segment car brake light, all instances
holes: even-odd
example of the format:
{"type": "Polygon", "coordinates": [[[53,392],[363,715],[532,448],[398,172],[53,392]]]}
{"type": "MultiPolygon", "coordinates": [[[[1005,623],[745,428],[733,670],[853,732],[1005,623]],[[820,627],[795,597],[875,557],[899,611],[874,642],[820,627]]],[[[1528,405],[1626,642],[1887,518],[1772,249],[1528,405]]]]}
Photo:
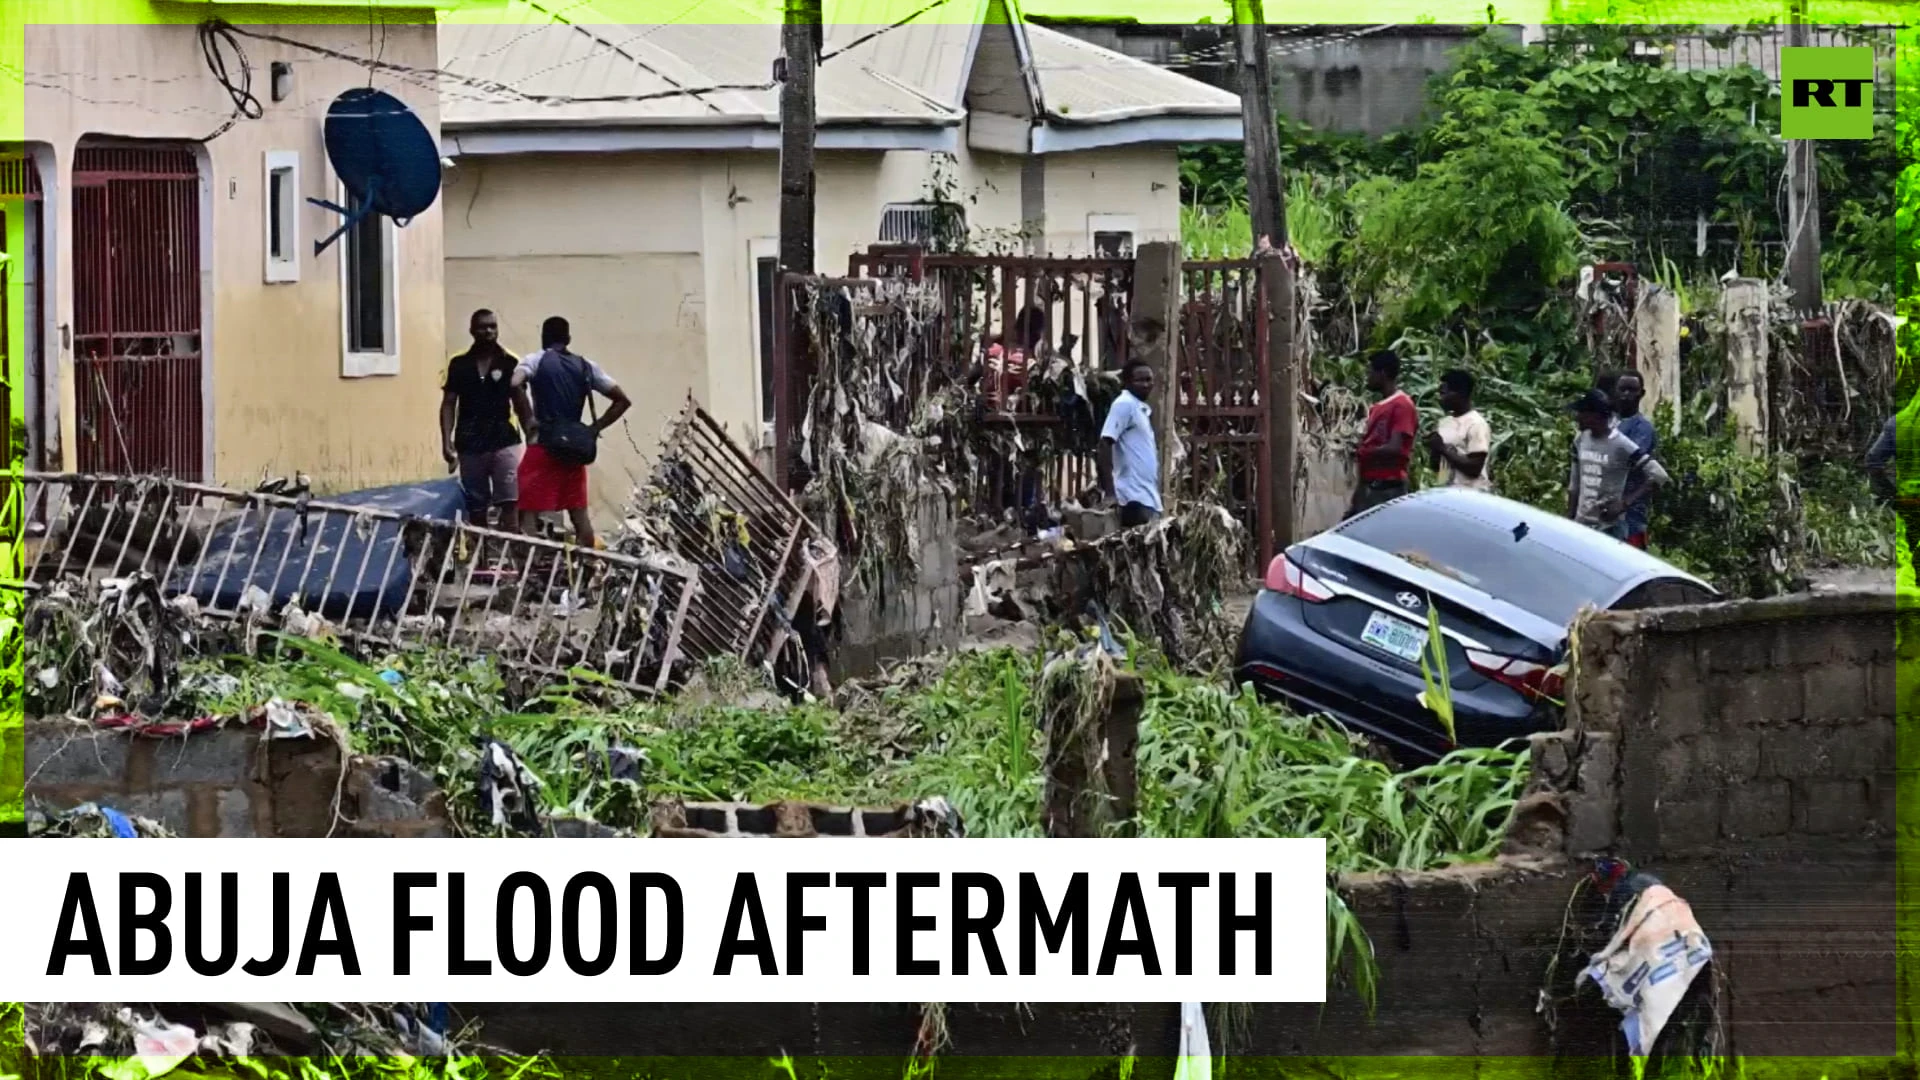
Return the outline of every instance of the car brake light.
{"type": "Polygon", "coordinates": [[[1289,561],[1284,553],[1276,556],[1269,566],[1265,579],[1265,586],[1274,592],[1297,597],[1309,603],[1320,603],[1332,599],[1334,595],[1330,589],[1311,575],[1289,561]]]}
{"type": "Polygon", "coordinates": [[[1563,689],[1563,677],[1560,670],[1533,662],[1470,649],[1465,652],[1470,666],[1478,673],[1516,690],[1530,698],[1559,699],[1563,689]]]}

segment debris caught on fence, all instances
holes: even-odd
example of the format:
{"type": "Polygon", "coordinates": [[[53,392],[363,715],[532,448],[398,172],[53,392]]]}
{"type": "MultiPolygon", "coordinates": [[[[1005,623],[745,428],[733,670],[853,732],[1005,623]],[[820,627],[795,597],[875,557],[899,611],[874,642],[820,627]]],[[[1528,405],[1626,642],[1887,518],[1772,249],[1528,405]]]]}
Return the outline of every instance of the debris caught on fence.
{"type": "Polygon", "coordinates": [[[968,614],[1049,623],[1087,621],[1093,608],[1159,648],[1171,661],[1191,665],[1224,658],[1226,628],[1218,623],[1225,594],[1242,576],[1242,555],[1247,539],[1243,526],[1221,506],[1201,503],[1184,506],[1146,526],[1112,532],[1085,543],[1064,535],[1047,541],[1032,540],[1013,549],[977,557],[969,566],[968,614]]]}
{"type": "Polygon", "coordinates": [[[794,620],[805,600],[812,598],[815,618],[830,617],[837,603],[837,549],[698,404],[690,399],[668,434],[656,471],[634,494],[617,549],[641,557],[671,556],[697,569],[698,589],[684,625],[683,653],[695,662],[733,656],[750,665],[770,667],[795,640],[794,620]]]}
{"type": "Polygon", "coordinates": [[[492,532],[457,520],[457,482],[379,488],[326,502],[267,491],[246,492],[158,478],[27,474],[25,506],[37,542],[26,561],[29,619],[43,619],[81,646],[64,654],[89,664],[85,674],[64,662],[34,673],[45,691],[92,680],[91,664],[101,661],[126,690],[101,690],[132,701],[168,691],[150,672],[171,670],[172,632],[183,624],[203,633],[215,621],[239,627],[248,637],[266,629],[371,649],[442,647],[495,657],[507,670],[553,679],[584,665],[625,690],[656,693],[683,671],[682,627],[698,575],[682,562],[660,553],[640,557],[574,548],[538,537],[492,532]]]}

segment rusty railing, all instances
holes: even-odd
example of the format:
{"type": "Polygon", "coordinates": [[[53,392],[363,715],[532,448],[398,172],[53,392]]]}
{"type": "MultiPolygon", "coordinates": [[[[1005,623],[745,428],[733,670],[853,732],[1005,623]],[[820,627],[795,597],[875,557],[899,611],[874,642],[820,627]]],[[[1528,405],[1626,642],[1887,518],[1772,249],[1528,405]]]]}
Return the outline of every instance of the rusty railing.
{"type": "Polygon", "coordinates": [[[631,691],[652,692],[666,688],[684,659],[682,629],[699,585],[698,572],[668,557],[640,557],[576,548],[542,538],[490,531],[459,521],[427,520],[368,505],[349,505],[261,492],[245,492],[161,478],[29,473],[25,479],[25,581],[29,599],[63,582],[149,574],[169,599],[189,598],[201,614],[224,619],[285,619],[291,609],[326,620],[342,639],[390,648],[439,647],[493,657],[505,667],[557,677],[584,667],[631,691]]]}
{"type": "Polygon", "coordinates": [[[793,631],[793,620],[823,561],[837,557],[835,550],[797,505],[758,469],[709,414],[690,401],[668,435],[642,511],[647,538],[696,569],[704,601],[691,610],[685,624],[684,650],[695,659],[732,655],[752,665],[767,662],[780,653],[793,631]]]}

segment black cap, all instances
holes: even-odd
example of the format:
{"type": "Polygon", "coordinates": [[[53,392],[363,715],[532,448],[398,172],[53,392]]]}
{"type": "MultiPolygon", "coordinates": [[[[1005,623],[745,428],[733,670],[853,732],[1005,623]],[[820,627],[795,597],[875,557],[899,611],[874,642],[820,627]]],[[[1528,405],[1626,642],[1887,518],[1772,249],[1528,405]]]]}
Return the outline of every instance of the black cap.
{"type": "Polygon", "coordinates": [[[1604,393],[1596,388],[1588,390],[1567,406],[1568,411],[1575,414],[1590,413],[1610,414],[1612,410],[1611,402],[1604,393]]]}

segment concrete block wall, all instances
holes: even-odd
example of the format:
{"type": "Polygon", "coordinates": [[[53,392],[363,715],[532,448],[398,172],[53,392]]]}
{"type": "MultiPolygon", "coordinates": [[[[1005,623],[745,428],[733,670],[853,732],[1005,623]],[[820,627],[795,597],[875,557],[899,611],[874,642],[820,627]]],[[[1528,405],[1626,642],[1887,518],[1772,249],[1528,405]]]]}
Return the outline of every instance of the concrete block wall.
{"type": "Polygon", "coordinates": [[[889,572],[880,588],[870,590],[856,578],[851,566],[843,567],[841,600],[842,636],[833,649],[831,672],[836,681],[875,674],[886,664],[958,646],[963,627],[961,582],[952,499],[946,492],[931,490],[920,495],[917,524],[920,547],[914,571],[889,572]]]}
{"type": "Polygon", "coordinates": [[[664,802],[656,805],[652,813],[652,835],[664,838],[737,838],[760,837],[803,838],[826,837],[904,837],[915,833],[909,807],[863,808],[796,802],[778,802],[769,804],[664,802]]]}
{"type": "Polygon", "coordinates": [[[1895,632],[1891,593],[1796,596],[1758,602],[1604,615],[1582,628],[1570,713],[1576,731],[1617,741],[1617,852],[1633,859],[1667,860],[1710,856],[1736,846],[1820,852],[1842,842],[1872,843],[1892,836],[1895,823],[1895,632]]]}
{"type": "Polygon", "coordinates": [[[1913,687],[1899,688],[1894,670],[1902,649],[1920,650],[1911,613],[1896,614],[1892,591],[1851,594],[1804,594],[1761,601],[1605,614],[1581,627],[1569,695],[1569,731],[1538,739],[1533,800],[1556,800],[1566,856],[1617,855],[1654,872],[1686,897],[1716,946],[1716,964],[1727,979],[1735,1049],[1747,1055],[1888,1055],[1895,1047],[1895,798],[1903,776],[1895,761],[1897,718],[1914,715],[1913,687]]]}
{"type": "Polygon", "coordinates": [[[342,784],[339,747],[328,737],[263,741],[259,729],[234,725],[183,737],[151,738],[65,719],[28,720],[25,750],[25,794],[29,804],[53,811],[91,802],[157,821],[182,837],[339,836],[407,837],[447,835],[445,799],[425,776],[398,758],[353,758],[342,784]]]}

